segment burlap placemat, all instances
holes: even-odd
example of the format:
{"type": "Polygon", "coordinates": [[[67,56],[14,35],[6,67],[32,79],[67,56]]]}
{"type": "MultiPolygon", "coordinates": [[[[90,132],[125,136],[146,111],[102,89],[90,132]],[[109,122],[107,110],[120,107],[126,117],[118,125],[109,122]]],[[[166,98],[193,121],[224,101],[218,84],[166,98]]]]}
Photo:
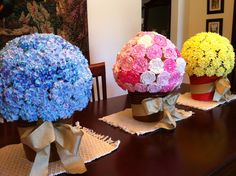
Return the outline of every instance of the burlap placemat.
{"type": "Polygon", "coordinates": [[[184,94],[182,94],[180,95],[177,101],[177,104],[182,105],[183,105],[191,107],[202,110],[209,110],[214,108],[218,106],[219,105],[223,104],[232,100],[236,99],[236,95],[232,94],[229,99],[228,101],[221,101],[217,102],[211,101],[201,101],[195,100],[191,98],[191,94],[192,93],[188,92],[184,94]]]}
{"type": "MultiPolygon", "coordinates": [[[[79,150],[79,154],[83,159],[85,163],[87,163],[106,155],[117,149],[120,143],[120,140],[114,141],[108,136],[105,136],[97,134],[91,130],[84,127],[79,126],[78,122],[76,128],[82,129],[84,133],[79,150]]],[[[32,168],[32,163],[27,160],[24,153],[22,144],[13,144],[15,145],[11,145],[1,148],[0,151],[0,176],[28,176],[30,172],[31,166],[32,168]]],[[[50,176],[56,175],[61,173],[65,173],[63,166],[60,161],[56,161],[58,162],[53,162],[49,164],[49,172],[50,176]]]]}
{"type": "MultiPolygon", "coordinates": [[[[123,130],[131,134],[141,135],[158,130],[160,128],[165,128],[166,122],[165,124],[165,119],[164,119],[157,123],[158,122],[141,122],[134,119],[133,119],[132,115],[132,111],[131,108],[128,108],[124,110],[110,115],[108,116],[103,117],[98,120],[100,120],[109,124],[115,127],[118,127],[123,130]]],[[[183,115],[183,120],[189,117],[194,113],[191,111],[186,111],[179,109],[176,108],[176,111],[183,115]]],[[[182,119],[174,119],[177,121],[182,120],[182,119]]]]}

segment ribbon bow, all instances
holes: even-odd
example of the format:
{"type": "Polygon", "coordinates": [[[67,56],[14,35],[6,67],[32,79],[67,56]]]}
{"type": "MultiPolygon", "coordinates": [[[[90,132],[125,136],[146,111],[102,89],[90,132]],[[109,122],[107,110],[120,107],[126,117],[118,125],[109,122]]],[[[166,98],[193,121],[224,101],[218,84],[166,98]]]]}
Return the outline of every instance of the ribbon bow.
{"type": "Polygon", "coordinates": [[[226,78],[221,78],[213,82],[209,83],[202,84],[196,85],[190,85],[191,93],[196,94],[202,94],[215,91],[214,92],[213,101],[218,101],[223,100],[227,101],[230,100],[231,94],[230,90],[231,86],[230,85],[230,81],[226,78]]]}
{"type": "Polygon", "coordinates": [[[230,88],[231,88],[230,81],[226,78],[222,78],[216,81],[215,82],[215,90],[214,94],[213,101],[218,101],[223,100],[228,101],[231,95],[230,88]]]}
{"type": "Polygon", "coordinates": [[[133,115],[137,116],[141,116],[153,114],[162,111],[164,112],[164,118],[160,121],[164,124],[160,127],[167,129],[174,129],[176,126],[176,122],[174,118],[182,118],[182,117],[179,113],[175,111],[175,105],[179,95],[178,93],[174,93],[162,98],[160,97],[152,98],[148,98],[144,99],[140,105],[132,105],[133,110],[134,108],[133,115]]]}
{"type": "Polygon", "coordinates": [[[20,128],[21,142],[29,147],[36,152],[36,156],[29,176],[48,176],[48,168],[50,152],[50,144],[54,142],[56,146],[58,154],[64,167],[66,171],[73,174],[78,173],[85,173],[86,169],[83,161],[78,154],[79,147],[83,133],[81,130],[78,130],[71,126],[72,125],[57,123],[53,124],[50,122],[43,122],[39,127],[35,129],[34,127],[20,128]]]}

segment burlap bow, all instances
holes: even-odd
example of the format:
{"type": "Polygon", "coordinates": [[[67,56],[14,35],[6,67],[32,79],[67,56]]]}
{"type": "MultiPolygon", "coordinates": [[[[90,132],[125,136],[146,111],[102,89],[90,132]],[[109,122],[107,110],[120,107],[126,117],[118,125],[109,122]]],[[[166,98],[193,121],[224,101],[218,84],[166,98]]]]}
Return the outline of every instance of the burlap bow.
{"type": "Polygon", "coordinates": [[[202,84],[196,85],[190,85],[191,93],[196,94],[201,94],[208,93],[214,91],[213,101],[218,101],[223,100],[228,101],[231,95],[230,88],[231,88],[229,80],[226,78],[221,78],[213,82],[209,83],[202,84]]]}
{"type": "Polygon", "coordinates": [[[231,95],[230,88],[231,88],[230,81],[226,78],[222,78],[216,81],[215,82],[215,90],[214,94],[213,101],[218,101],[223,100],[228,101],[228,100],[231,95]]]}
{"type": "Polygon", "coordinates": [[[21,142],[29,147],[36,152],[36,156],[29,176],[48,176],[48,168],[50,152],[50,144],[55,142],[58,154],[60,158],[65,170],[69,173],[75,174],[76,173],[84,173],[86,170],[84,163],[80,156],[78,155],[79,147],[83,133],[81,130],[78,130],[71,126],[72,125],[57,123],[53,124],[50,122],[43,122],[39,127],[35,129],[34,127],[20,128],[21,138],[21,142]]]}
{"type": "Polygon", "coordinates": [[[174,118],[183,118],[182,115],[175,111],[175,105],[177,100],[179,96],[179,94],[175,93],[174,93],[162,98],[159,97],[155,98],[148,98],[144,99],[140,105],[133,105],[132,108],[134,108],[134,112],[133,110],[135,116],[143,116],[153,114],[162,111],[164,112],[164,117],[161,121],[161,128],[170,129],[174,129],[176,126],[176,122],[174,118]]]}

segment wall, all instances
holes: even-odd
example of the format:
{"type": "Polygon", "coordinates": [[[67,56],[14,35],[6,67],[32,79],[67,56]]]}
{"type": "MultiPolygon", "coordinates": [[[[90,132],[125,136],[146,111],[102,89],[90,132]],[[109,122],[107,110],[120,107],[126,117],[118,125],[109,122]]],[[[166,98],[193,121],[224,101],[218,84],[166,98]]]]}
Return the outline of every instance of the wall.
{"type": "Polygon", "coordinates": [[[188,14],[187,16],[188,10],[187,11],[189,0],[172,0],[171,9],[171,41],[176,45],[178,49],[181,49],[184,38],[184,34],[186,31],[187,27],[184,26],[188,26],[188,14]]]}
{"type": "MultiPolygon", "coordinates": [[[[188,16],[189,2],[191,0],[172,0],[171,9],[171,36],[170,38],[172,42],[176,45],[179,50],[181,50],[183,42],[184,42],[186,38],[185,36],[188,30],[189,26],[189,14],[188,16]]],[[[190,82],[189,81],[189,79],[187,75],[185,74],[183,82],[186,83],[190,82]]]]}
{"type": "Polygon", "coordinates": [[[219,18],[223,18],[223,36],[224,36],[230,40],[231,40],[232,31],[233,11],[234,4],[234,0],[225,0],[224,3],[224,13],[214,14],[207,14],[207,0],[189,0],[189,7],[187,13],[189,17],[187,26],[188,30],[185,34],[184,37],[184,39],[186,39],[194,35],[199,32],[204,31],[205,31],[206,25],[206,19],[219,18]]]}
{"type": "Polygon", "coordinates": [[[119,51],[124,44],[138,32],[141,30],[141,0],[87,0],[88,16],[89,37],[90,59],[90,63],[95,63],[105,61],[106,65],[106,72],[108,97],[118,96],[118,95],[127,93],[117,86],[114,80],[112,70],[112,66],[115,62],[116,56],[119,51]]]}
{"type": "MultiPolygon", "coordinates": [[[[120,50],[123,44],[127,42],[131,38],[139,31],[141,30],[141,0],[87,0],[88,12],[89,42],[91,63],[94,63],[104,61],[106,62],[108,97],[118,96],[127,93],[119,88],[115,82],[113,77],[111,68],[115,61],[116,55],[120,50]]],[[[234,0],[225,0],[224,13],[218,14],[211,14],[207,15],[207,0],[172,0],[171,20],[171,40],[180,50],[184,41],[195,34],[200,32],[205,31],[206,19],[217,18],[224,18],[223,25],[223,35],[231,40],[233,11],[234,0]]],[[[188,77],[186,76],[183,82],[188,82],[188,77]]]]}
{"type": "MultiPolygon", "coordinates": [[[[181,50],[183,44],[185,40],[186,40],[197,33],[202,32],[206,30],[206,19],[219,18],[223,18],[223,36],[227,37],[231,41],[233,14],[234,0],[225,0],[224,3],[224,13],[214,14],[207,14],[207,0],[172,0],[171,23],[171,41],[176,44],[177,47],[181,50]]],[[[189,82],[188,78],[185,74],[184,82],[187,83],[189,82]]]]}

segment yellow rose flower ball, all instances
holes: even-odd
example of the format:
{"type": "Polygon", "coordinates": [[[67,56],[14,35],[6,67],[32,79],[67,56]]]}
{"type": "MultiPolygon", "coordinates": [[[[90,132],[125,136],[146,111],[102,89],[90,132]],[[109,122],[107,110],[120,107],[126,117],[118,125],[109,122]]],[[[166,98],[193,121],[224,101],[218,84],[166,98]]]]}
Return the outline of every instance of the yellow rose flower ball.
{"type": "Polygon", "coordinates": [[[216,33],[207,32],[203,32],[197,34],[186,41],[185,42],[181,51],[181,55],[185,60],[187,64],[186,67],[186,73],[190,76],[194,75],[198,77],[203,76],[213,76],[224,77],[231,73],[234,67],[235,61],[235,55],[234,50],[228,39],[216,33]]]}

